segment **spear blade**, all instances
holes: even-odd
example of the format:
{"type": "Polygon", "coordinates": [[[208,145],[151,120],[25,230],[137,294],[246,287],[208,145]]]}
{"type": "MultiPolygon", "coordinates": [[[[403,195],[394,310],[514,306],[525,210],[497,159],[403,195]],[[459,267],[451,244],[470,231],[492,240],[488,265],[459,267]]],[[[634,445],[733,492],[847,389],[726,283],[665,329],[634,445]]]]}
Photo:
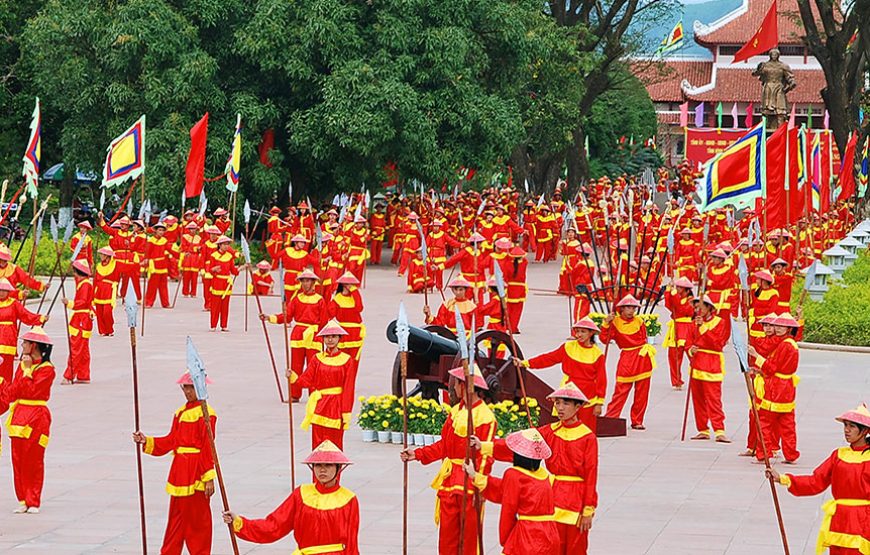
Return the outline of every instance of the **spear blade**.
{"type": "Polygon", "coordinates": [[[398,341],[399,350],[406,353],[409,349],[409,342],[410,328],[405,307],[403,302],[400,302],[398,317],[396,323],[396,333],[398,341]]]}
{"type": "Polygon", "coordinates": [[[247,264],[251,264],[251,255],[249,245],[244,234],[241,234],[241,249],[245,260],[247,264]]]}
{"type": "Polygon", "coordinates": [[[191,338],[187,336],[187,363],[188,371],[191,377],[197,396],[198,400],[202,401],[208,399],[205,366],[191,338]]]}
{"type": "Polygon", "coordinates": [[[498,262],[493,263],[494,274],[498,295],[501,299],[505,299],[506,291],[504,279],[502,271],[498,262]]]}
{"type": "Polygon", "coordinates": [[[422,253],[422,257],[425,265],[428,260],[428,251],[425,234],[421,224],[418,219],[417,224],[418,232],[420,237],[422,253]]]}
{"type": "Polygon", "coordinates": [[[455,314],[457,334],[457,341],[459,344],[460,350],[460,354],[463,360],[468,360],[468,347],[465,326],[458,306],[455,306],[455,314]]]}
{"type": "Polygon", "coordinates": [[[125,311],[127,315],[128,323],[129,328],[137,328],[138,312],[139,308],[138,305],[138,301],[133,287],[128,287],[127,292],[124,299],[125,303],[125,311]]]}
{"type": "Polygon", "coordinates": [[[248,199],[246,199],[244,204],[243,211],[243,215],[245,224],[247,225],[250,223],[251,213],[251,208],[248,199]]]}
{"type": "Polygon", "coordinates": [[[39,217],[37,224],[37,227],[35,232],[35,236],[34,245],[38,245],[40,241],[43,231],[43,226],[44,214],[39,217]]]}
{"type": "Polygon", "coordinates": [[[52,240],[55,244],[58,242],[59,236],[58,225],[56,220],[53,214],[50,217],[50,232],[52,240]]]}
{"type": "Polygon", "coordinates": [[[69,220],[63,236],[63,241],[65,244],[70,242],[73,233],[74,227],[72,217],[69,220]]]}

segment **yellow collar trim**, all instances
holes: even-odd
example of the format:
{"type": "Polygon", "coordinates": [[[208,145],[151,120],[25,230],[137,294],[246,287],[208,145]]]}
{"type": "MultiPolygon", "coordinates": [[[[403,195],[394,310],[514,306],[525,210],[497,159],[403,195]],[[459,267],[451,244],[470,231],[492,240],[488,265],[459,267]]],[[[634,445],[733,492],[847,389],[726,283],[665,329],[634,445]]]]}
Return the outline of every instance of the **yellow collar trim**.
{"type": "Polygon", "coordinates": [[[355,494],[342,486],[334,492],[326,493],[319,492],[314,484],[305,484],[300,487],[300,491],[302,502],[307,506],[316,510],[333,510],[342,508],[355,498],[355,494]]]}

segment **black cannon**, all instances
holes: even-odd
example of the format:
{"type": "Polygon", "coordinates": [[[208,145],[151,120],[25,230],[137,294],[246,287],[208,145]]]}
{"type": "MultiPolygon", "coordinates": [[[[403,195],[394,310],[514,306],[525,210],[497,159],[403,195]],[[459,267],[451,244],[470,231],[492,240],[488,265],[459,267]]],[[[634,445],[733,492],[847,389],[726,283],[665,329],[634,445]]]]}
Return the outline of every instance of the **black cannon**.
{"type": "MultiPolygon", "coordinates": [[[[409,326],[410,330],[408,345],[407,380],[416,380],[417,384],[409,387],[408,396],[419,395],[427,399],[438,399],[442,390],[449,390],[449,370],[461,365],[460,346],[454,333],[445,327],[428,325],[424,328],[409,326]]],[[[513,358],[523,358],[521,350],[505,332],[489,330],[476,334],[475,359],[485,378],[492,382],[492,376],[498,379],[499,389],[496,401],[506,400],[519,401],[522,397],[522,392],[513,358]]],[[[552,422],[552,402],[546,397],[554,390],[526,368],[521,368],[527,396],[537,400],[541,409],[540,424],[552,422]]],[[[392,390],[394,395],[401,395],[401,355],[397,354],[392,371],[392,390]]],[[[386,334],[390,342],[397,344],[396,322],[392,321],[387,327],[386,334]]]]}

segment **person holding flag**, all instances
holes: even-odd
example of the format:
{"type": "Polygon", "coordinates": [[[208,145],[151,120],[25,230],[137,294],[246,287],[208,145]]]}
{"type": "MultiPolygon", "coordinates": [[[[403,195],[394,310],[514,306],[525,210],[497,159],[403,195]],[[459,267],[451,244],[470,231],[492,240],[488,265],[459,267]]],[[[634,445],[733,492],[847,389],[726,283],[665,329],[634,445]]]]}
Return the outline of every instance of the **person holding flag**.
{"type": "Polygon", "coordinates": [[[120,289],[119,293],[122,298],[126,296],[127,287],[132,283],[137,299],[141,299],[142,294],[139,279],[139,265],[135,260],[134,244],[135,236],[134,232],[129,229],[132,223],[128,216],[123,215],[111,226],[106,222],[102,213],[100,213],[98,226],[110,237],[109,245],[114,251],[120,278],[120,289]]]}
{"type": "MultiPolygon", "coordinates": [[[[212,530],[210,498],[215,492],[214,480],[216,476],[213,454],[203,416],[203,403],[199,402],[190,371],[185,371],[177,381],[181,387],[186,403],[175,411],[169,433],[161,437],[147,436],[137,429],[132,435],[133,442],[142,446],[143,453],[157,457],[172,453],[173,459],[169,472],[166,490],[170,497],[169,512],[161,552],[167,555],[180,555],[185,545],[191,555],[209,555],[212,550],[212,530]]],[[[212,431],[216,424],[216,412],[206,404],[212,431]]],[[[206,377],[206,385],[212,381],[206,377]]]]}
{"type": "Polygon", "coordinates": [[[210,287],[210,331],[216,331],[219,322],[223,333],[229,331],[228,325],[229,303],[232,293],[234,277],[240,272],[235,264],[235,253],[231,249],[232,239],[227,236],[223,235],[216,241],[217,250],[212,253],[210,259],[204,262],[212,276],[210,287]]]}
{"type": "Polygon", "coordinates": [[[352,462],[335,444],[327,440],[317,446],[303,462],[311,469],[314,479],[313,483],[298,486],[283,503],[263,519],[250,519],[229,511],[223,513],[224,522],[232,525],[237,536],[246,541],[262,544],[278,541],[292,532],[297,546],[296,554],[326,554],[359,555],[358,540],[360,514],[358,499],[352,491],[340,485],[341,474],[352,462]]]}
{"type": "Polygon", "coordinates": [[[94,278],[94,309],[99,334],[103,336],[114,336],[114,316],[113,311],[115,306],[120,275],[120,269],[114,258],[115,254],[111,247],[107,246],[99,249],[98,254],[101,262],[95,267],[94,278]]]}

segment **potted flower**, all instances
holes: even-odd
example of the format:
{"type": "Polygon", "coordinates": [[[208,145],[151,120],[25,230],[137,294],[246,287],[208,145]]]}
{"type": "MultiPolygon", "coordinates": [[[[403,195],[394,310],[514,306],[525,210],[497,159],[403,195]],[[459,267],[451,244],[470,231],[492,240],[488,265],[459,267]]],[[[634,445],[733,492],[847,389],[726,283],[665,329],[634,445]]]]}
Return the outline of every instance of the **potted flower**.
{"type": "Polygon", "coordinates": [[[647,340],[649,344],[655,344],[657,336],[661,333],[662,326],[659,320],[659,315],[655,313],[639,315],[645,325],[647,333],[647,340]]]}
{"type": "Polygon", "coordinates": [[[377,427],[379,422],[377,419],[377,413],[374,409],[374,403],[376,398],[372,396],[368,398],[361,396],[359,397],[360,405],[360,411],[358,417],[358,424],[362,430],[363,442],[373,442],[377,440],[377,427]]]}

